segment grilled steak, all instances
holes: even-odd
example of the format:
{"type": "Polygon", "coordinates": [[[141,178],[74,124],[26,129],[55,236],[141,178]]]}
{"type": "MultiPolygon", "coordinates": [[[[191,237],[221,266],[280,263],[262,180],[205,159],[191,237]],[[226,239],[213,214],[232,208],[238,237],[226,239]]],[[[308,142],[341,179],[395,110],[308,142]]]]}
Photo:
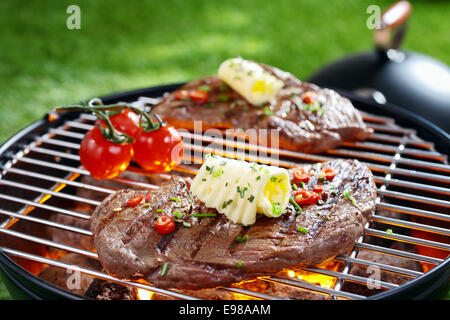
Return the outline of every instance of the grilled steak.
{"type": "Polygon", "coordinates": [[[336,176],[333,180],[323,185],[323,204],[314,204],[304,207],[301,213],[297,215],[295,207],[290,205],[279,218],[258,217],[255,224],[249,227],[233,223],[214,209],[206,208],[203,203],[190,194],[190,178],[175,177],[155,191],[121,190],[109,196],[96,209],[91,218],[91,228],[100,261],[108,272],[122,279],[143,279],[160,287],[187,289],[209,288],[226,285],[277,272],[285,268],[316,264],[331,257],[349,251],[361,235],[375,208],[376,188],[372,174],[367,167],[356,160],[334,160],[324,164],[307,165],[303,168],[314,174],[304,188],[312,189],[318,182],[320,170],[326,166],[335,170],[336,176]],[[155,218],[161,210],[170,215],[177,209],[183,216],[180,220],[191,224],[187,227],[177,222],[175,231],[167,235],[160,235],[155,228],[155,218]],[[151,199],[148,204],[135,207],[126,207],[128,199],[141,194],[151,194],[151,199]],[[215,213],[216,217],[193,217],[193,213],[215,213]],[[164,264],[169,266],[167,273],[160,274],[164,264]],[[248,236],[247,241],[237,242],[237,236],[244,239],[248,236]],[[304,228],[300,233],[298,227],[304,228]]]}
{"type": "Polygon", "coordinates": [[[336,147],[344,141],[365,140],[373,131],[366,127],[358,110],[356,110],[350,101],[332,90],[320,88],[313,84],[300,81],[291,74],[266,65],[260,65],[279,79],[284,80],[285,85],[270,106],[253,106],[236,92],[225,85],[219,77],[211,76],[192,81],[164,97],[162,101],[154,107],[154,111],[170,124],[178,128],[194,130],[194,121],[202,121],[202,131],[214,128],[227,130],[229,134],[247,139],[252,137],[250,129],[275,129],[279,132],[278,142],[274,142],[264,138],[253,142],[265,145],[308,153],[319,153],[336,147]],[[179,99],[179,93],[183,90],[194,90],[205,85],[211,89],[208,93],[209,99],[207,103],[200,103],[190,99],[179,99]],[[315,106],[304,105],[301,100],[302,94],[309,91],[316,95],[319,104],[315,106]]]}

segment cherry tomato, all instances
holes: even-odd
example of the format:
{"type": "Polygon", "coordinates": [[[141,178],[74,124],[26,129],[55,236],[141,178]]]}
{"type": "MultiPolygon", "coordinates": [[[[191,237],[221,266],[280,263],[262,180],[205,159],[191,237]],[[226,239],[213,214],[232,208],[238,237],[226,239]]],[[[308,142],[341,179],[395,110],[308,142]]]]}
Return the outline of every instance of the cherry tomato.
{"type": "Polygon", "coordinates": [[[198,102],[203,103],[207,102],[209,98],[208,93],[207,91],[199,90],[195,90],[190,92],[190,97],[194,100],[198,102]]]}
{"type": "MultiPolygon", "coordinates": [[[[135,137],[140,129],[139,126],[139,115],[126,107],[123,111],[110,117],[110,120],[114,127],[118,131],[123,132],[132,137],[135,138],[135,137]]],[[[102,120],[97,121],[104,127],[106,127],[106,123],[102,120]]]]}
{"type": "Polygon", "coordinates": [[[183,154],[183,141],[181,137],[174,127],[165,125],[157,130],[146,132],[142,130],[139,131],[135,139],[135,143],[133,144],[134,154],[134,158],[139,165],[145,170],[152,172],[159,173],[170,171],[174,167],[181,162],[181,158],[183,154]]]}
{"type": "Polygon", "coordinates": [[[323,186],[321,185],[317,185],[313,187],[313,191],[316,193],[322,193],[323,191],[323,186]]]}
{"type": "Polygon", "coordinates": [[[158,232],[163,235],[169,234],[175,230],[175,223],[173,220],[173,219],[166,215],[160,215],[157,220],[155,224],[155,226],[158,232]]]}
{"type": "Polygon", "coordinates": [[[333,180],[336,175],[335,171],[333,169],[329,168],[324,168],[321,172],[320,176],[322,179],[322,177],[329,181],[333,180]]]}
{"type": "Polygon", "coordinates": [[[302,205],[313,204],[317,202],[320,198],[318,194],[312,191],[301,189],[303,190],[298,190],[295,194],[295,195],[294,199],[297,204],[302,205]]]}
{"type": "Polygon", "coordinates": [[[316,101],[316,99],[314,97],[314,93],[310,91],[306,92],[302,95],[302,101],[307,104],[315,103],[316,101]]]}
{"type": "Polygon", "coordinates": [[[297,168],[299,169],[295,170],[293,175],[295,180],[300,181],[306,183],[310,180],[311,176],[306,172],[304,168],[297,168]]]}
{"type": "Polygon", "coordinates": [[[97,179],[110,179],[115,177],[125,170],[128,166],[132,156],[133,152],[131,144],[116,144],[107,140],[102,134],[99,128],[96,125],[94,128],[87,132],[80,145],[79,154],[81,164],[90,172],[91,176],[97,179]]]}
{"type": "Polygon", "coordinates": [[[139,205],[143,200],[144,199],[144,195],[139,195],[132,198],[127,202],[127,206],[135,208],[133,207],[135,207],[139,205]]]}

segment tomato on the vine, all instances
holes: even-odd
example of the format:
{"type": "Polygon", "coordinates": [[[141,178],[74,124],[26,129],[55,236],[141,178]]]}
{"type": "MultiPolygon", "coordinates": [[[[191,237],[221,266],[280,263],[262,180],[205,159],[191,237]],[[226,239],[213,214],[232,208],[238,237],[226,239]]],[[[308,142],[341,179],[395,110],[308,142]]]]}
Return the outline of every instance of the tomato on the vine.
{"type": "Polygon", "coordinates": [[[133,152],[131,145],[126,143],[117,144],[107,140],[103,135],[100,129],[96,125],[93,129],[89,130],[81,142],[79,151],[80,161],[82,165],[86,168],[95,179],[110,179],[115,177],[125,170],[128,166],[132,156],[133,152]]]}
{"type": "Polygon", "coordinates": [[[139,165],[145,170],[152,172],[159,173],[166,172],[172,170],[176,165],[180,163],[183,153],[183,140],[175,128],[171,126],[163,125],[158,129],[147,132],[141,128],[137,134],[133,145],[134,153],[134,158],[139,165]]]}
{"type": "MultiPolygon", "coordinates": [[[[122,132],[134,138],[137,134],[140,129],[139,126],[139,115],[134,112],[128,108],[124,108],[121,112],[113,115],[109,117],[112,124],[117,131],[122,132]]],[[[98,121],[103,127],[107,127],[105,121],[100,120],[98,121]]]]}

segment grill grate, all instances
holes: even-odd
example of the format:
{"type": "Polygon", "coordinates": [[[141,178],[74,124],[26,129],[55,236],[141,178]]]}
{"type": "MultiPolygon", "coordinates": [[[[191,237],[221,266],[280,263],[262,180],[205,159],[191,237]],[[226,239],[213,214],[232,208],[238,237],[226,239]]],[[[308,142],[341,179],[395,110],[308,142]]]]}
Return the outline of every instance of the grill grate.
{"type": "MultiPolygon", "coordinates": [[[[365,142],[347,142],[337,149],[320,154],[308,154],[253,145],[229,137],[221,138],[180,131],[185,143],[185,161],[189,160],[195,165],[181,165],[175,170],[175,174],[194,175],[201,161],[200,153],[216,153],[226,156],[242,156],[246,160],[272,164],[273,160],[270,156],[254,158],[254,150],[279,157],[278,165],[288,168],[304,162],[320,162],[336,158],[355,158],[367,164],[374,174],[378,190],[375,214],[371,223],[366,226],[364,235],[357,242],[353,250],[346,255],[338,256],[331,260],[338,268],[331,269],[325,265],[304,268],[301,272],[331,277],[334,283],[326,287],[285,274],[259,279],[263,281],[324,294],[330,299],[364,299],[369,295],[350,290],[351,284],[367,286],[371,274],[363,275],[351,272],[354,266],[375,267],[384,272],[400,275],[409,281],[421,276],[430,269],[443,262],[450,250],[450,218],[448,214],[450,189],[450,167],[447,162],[447,156],[436,151],[433,144],[418,137],[416,131],[398,126],[392,118],[363,113],[364,122],[376,132],[365,142]],[[413,261],[422,266],[421,270],[414,270],[403,266],[366,259],[360,252],[374,252],[382,256],[398,257],[413,261]],[[237,154],[220,153],[225,147],[232,147],[237,154]],[[415,251],[408,250],[404,244],[415,247],[415,251]],[[385,231],[393,228],[393,233],[385,231]],[[396,247],[390,244],[403,244],[396,247]]],[[[85,227],[75,226],[56,221],[51,218],[56,215],[88,221],[90,211],[105,197],[119,187],[157,188],[158,181],[170,179],[169,174],[151,175],[132,164],[128,170],[140,178],[119,177],[111,180],[117,187],[104,186],[87,182],[83,179],[90,174],[80,166],[78,154],[79,144],[86,131],[92,128],[95,116],[81,113],[78,118],[66,121],[58,127],[50,127],[46,134],[34,137],[3,164],[0,180],[0,248],[8,255],[38,264],[79,271],[85,275],[139,288],[177,299],[198,299],[192,296],[142,283],[119,280],[105,273],[69,264],[31,249],[23,243],[74,253],[92,259],[97,259],[96,253],[80,244],[68,244],[56,240],[46,233],[36,234],[27,225],[50,229],[89,238],[92,233],[85,227]],[[2,241],[2,236],[13,241],[2,241]]],[[[237,286],[216,289],[259,299],[279,299],[280,297],[237,286]]],[[[382,280],[377,283],[380,290],[391,290],[403,285],[392,281],[382,280]]],[[[140,98],[133,104],[140,106],[149,102],[149,98],[140,98]]]]}

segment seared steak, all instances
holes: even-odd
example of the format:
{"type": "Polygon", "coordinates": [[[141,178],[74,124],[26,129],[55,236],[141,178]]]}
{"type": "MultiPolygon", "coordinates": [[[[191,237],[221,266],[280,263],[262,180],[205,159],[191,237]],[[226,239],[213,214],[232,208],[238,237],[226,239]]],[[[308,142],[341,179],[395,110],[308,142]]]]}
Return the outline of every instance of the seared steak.
{"type": "Polygon", "coordinates": [[[313,175],[304,188],[311,189],[318,183],[321,169],[327,167],[334,169],[336,175],[333,180],[323,184],[323,203],[305,206],[299,215],[291,204],[279,218],[258,217],[254,225],[247,227],[232,222],[214,209],[207,208],[189,192],[190,178],[175,177],[155,191],[121,190],[107,197],[96,209],[91,218],[91,228],[100,262],[108,272],[122,279],[143,279],[160,287],[186,289],[208,288],[226,285],[274,273],[286,268],[316,264],[329,258],[349,251],[363,233],[365,224],[370,220],[375,208],[376,188],[372,174],[366,166],[356,160],[336,160],[325,163],[303,166],[313,175]],[[175,231],[167,235],[160,235],[155,228],[155,217],[161,214],[160,209],[170,216],[177,209],[183,216],[180,220],[191,224],[189,228],[177,222],[175,231]],[[146,205],[141,204],[136,207],[129,207],[125,204],[131,198],[143,194],[150,194],[151,198],[146,205]],[[193,217],[194,213],[215,213],[216,217],[193,217]],[[169,266],[167,273],[161,273],[163,265],[169,266]],[[247,241],[237,241],[239,236],[247,241]]]}
{"type": "Polygon", "coordinates": [[[194,121],[202,121],[202,132],[212,128],[227,129],[231,135],[248,139],[252,136],[248,129],[276,129],[279,133],[278,146],[275,142],[261,140],[256,143],[307,153],[319,153],[340,145],[343,141],[362,140],[366,139],[372,132],[363,122],[359,111],[355,109],[351,102],[334,91],[329,89],[320,88],[313,84],[300,81],[291,74],[266,65],[260,65],[279,79],[284,80],[285,85],[271,105],[256,106],[252,105],[236,92],[225,85],[219,77],[211,76],[192,81],[171,93],[166,95],[160,103],[154,107],[154,111],[170,124],[176,127],[190,130],[194,130],[194,121]],[[179,99],[181,90],[194,90],[206,86],[210,88],[208,92],[209,100],[205,103],[195,101],[191,99],[179,99]],[[313,106],[304,104],[301,98],[304,93],[309,91],[315,94],[318,104],[313,106]]]}

